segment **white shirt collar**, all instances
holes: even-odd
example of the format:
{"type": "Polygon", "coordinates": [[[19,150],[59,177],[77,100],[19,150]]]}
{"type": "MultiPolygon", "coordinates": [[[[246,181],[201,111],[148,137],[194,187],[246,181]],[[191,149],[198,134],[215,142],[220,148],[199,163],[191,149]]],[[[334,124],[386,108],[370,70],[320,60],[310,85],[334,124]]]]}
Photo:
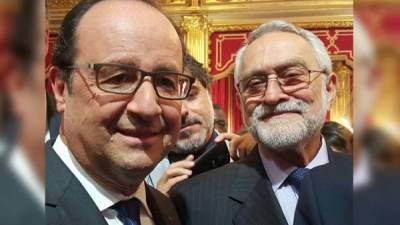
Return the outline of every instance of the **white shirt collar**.
{"type": "MultiPolygon", "coordinates": [[[[298,168],[294,166],[283,160],[279,160],[273,159],[272,155],[267,151],[263,154],[259,148],[259,153],[264,167],[267,174],[271,182],[274,193],[281,187],[283,183],[290,174],[293,171],[298,168]]],[[[305,168],[311,169],[318,166],[325,164],[329,162],[328,152],[326,143],[323,137],[321,139],[321,146],[317,154],[314,158],[305,168]]]]}
{"type": "Polygon", "coordinates": [[[112,206],[118,202],[122,200],[127,200],[135,196],[139,200],[149,216],[151,217],[151,213],[147,205],[145,185],[144,180],[140,185],[137,191],[130,196],[126,196],[112,191],[107,190],[98,184],[81,166],[75,158],[68,148],[63,142],[60,136],[58,136],[53,146],[53,148],[60,158],[79,181],[85,189],[92,199],[99,210],[102,211],[112,206]]]}

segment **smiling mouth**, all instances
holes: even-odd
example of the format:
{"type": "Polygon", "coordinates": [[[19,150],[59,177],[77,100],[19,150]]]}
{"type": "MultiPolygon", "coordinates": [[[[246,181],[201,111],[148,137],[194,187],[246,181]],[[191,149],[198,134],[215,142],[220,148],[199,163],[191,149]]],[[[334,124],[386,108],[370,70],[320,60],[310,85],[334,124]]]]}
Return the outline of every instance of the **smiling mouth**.
{"type": "Polygon", "coordinates": [[[274,112],[266,114],[259,118],[261,120],[269,119],[269,118],[282,115],[287,114],[301,114],[301,112],[299,111],[282,111],[278,112],[274,112]]]}
{"type": "Polygon", "coordinates": [[[196,125],[200,125],[200,123],[199,122],[195,122],[195,123],[186,124],[181,127],[181,131],[182,130],[191,126],[196,125]]]}
{"type": "Polygon", "coordinates": [[[151,137],[156,136],[162,133],[162,131],[142,130],[131,130],[121,129],[117,131],[125,136],[132,137],[140,139],[145,139],[151,137]]]}

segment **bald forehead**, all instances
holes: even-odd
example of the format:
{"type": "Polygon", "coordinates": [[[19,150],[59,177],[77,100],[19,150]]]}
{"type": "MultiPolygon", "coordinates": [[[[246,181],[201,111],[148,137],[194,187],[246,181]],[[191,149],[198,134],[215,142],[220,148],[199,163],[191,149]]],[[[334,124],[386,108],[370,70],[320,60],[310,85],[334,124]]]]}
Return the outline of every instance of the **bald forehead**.
{"type": "Polygon", "coordinates": [[[295,64],[303,64],[308,67],[312,68],[317,65],[315,53],[310,43],[309,43],[302,37],[296,34],[287,32],[272,32],[270,33],[266,33],[255,40],[248,46],[243,54],[243,61],[242,72],[247,73],[251,72],[250,70],[266,70],[270,73],[273,68],[295,64]]]}
{"type": "Polygon", "coordinates": [[[107,1],[102,1],[96,4],[91,8],[88,11],[82,18],[78,26],[76,33],[78,37],[89,31],[96,32],[96,29],[100,24],[102,28],[108,27],[107,28],[109,32],[119,32],[128,29],[136,32],[148,34],[154,32],[158,33],[166,38],[171,40],[175,44],[180,46],[180,42],[179,37],[175,29],[169,20],[159,11],[152,6],[141,1],[129,0],[105,0],[107,1]]]}
{"type": "MultiPolygon", "coordinates": [[[[296,47],[312,51],[312,46],[302,37],[296,34],[288,32],[272,32],[264,34],[257,39],[252,42],[248,47],[247,50],[257,50],[261,51],[267,48],[268,49],[273,50],[275,49],[280,50],[286,48],[296,47]]],[[[247,51],[245,51],[245,55],[247,51]]]]}

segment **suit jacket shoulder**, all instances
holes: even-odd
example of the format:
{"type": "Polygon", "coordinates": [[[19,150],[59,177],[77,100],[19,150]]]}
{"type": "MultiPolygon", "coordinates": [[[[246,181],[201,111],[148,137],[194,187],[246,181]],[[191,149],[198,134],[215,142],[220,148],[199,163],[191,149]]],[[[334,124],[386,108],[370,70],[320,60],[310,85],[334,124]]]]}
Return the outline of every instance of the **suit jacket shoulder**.
{"type": "Polygon", "coordinates": [[[227,225],[231,224],[242,225],[271,224],[269,225],[285,225],[287,224],[278,202],[272,190],[272,188],[264,169],[257,149],[255,149],[248,158],[243,161],[232,163],[199,175],[177,185],[171,194],[171,198],[174,202],[178,210],[179,215],[183,224],[192,225],[198,225],[202,224],[213,225],[227,225]]]}
{"type": "Polygon", "coordinates": [[[107,225],[105,220],[85,189],[65,165],[52,148],[53,141],[48,141],[46,144],[46,224],[65,225],[81,225],[92,224],[107,225]]]}
{"type": "MultiPolygon", "coordinates": [[[[52,143],[48,142],[46,146],[46,218],[47,224],[62,225],[86,225],[90,224],[103,225],[107,225],[103,216],[87,192],[75,176],[71,173],[51,147],[52,143]]],[[[171,200],[150,186],[146,185],[146,193],[147,203],[152,214],[155,225],[181,225],[176,210],[171,200]]]]}
{"type": "Polygon", "coordinates": [[[400,171],[392,168],[382,169],[372,165],[371,170],[371,179],[369,183],[364,186],[357,189],[354,193],[354,210],[353,215],[354,221],[354,225],[395,225],[399,224],[399,213],[398,204],[400,201],[400,196],[398,193],[400,189],[400,171]]]}

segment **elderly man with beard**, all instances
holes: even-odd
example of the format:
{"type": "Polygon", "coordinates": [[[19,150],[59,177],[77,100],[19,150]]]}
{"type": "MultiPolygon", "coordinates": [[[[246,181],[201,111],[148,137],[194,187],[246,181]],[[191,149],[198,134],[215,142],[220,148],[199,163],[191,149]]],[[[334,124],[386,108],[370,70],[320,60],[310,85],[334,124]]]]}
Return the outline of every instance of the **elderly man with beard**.
{"type": "Polygon", "coordinates": [[[192,87],[188,97],[182,101],[182,108],[181,115],[182,123],[176,147],[162,160],[146,179],[147,183],[155,187],[160,191],[167,195],[172,188],[178,183],[189,178],[212,169],[217,168],[230,162],[229,152],[224,138],[219,138],[218,144],[215,140],[218,135],[214,128],[214,114],[210,91],[211,85],[211,78],[198,62],[191,55],[186,55],[184,60],[185,64],[185,73],[193,76],[196,80],[192,87]]]}
{"type": "MultiPolygon", "coordinates": [[[[186,181],[176,187],[171,193],[171,198],[176,204],[182,223],[189,225],[218,225],[222,224],[249,225],[292,225],[299,196],[301,182],[307,172],[315,167],[327,164],[334,165],[344,157],[332,151],[326,144],[320,132],[327,113],[335,98],[336,90],[336,76],[333,72],[330,58],[321,40],[312,33],[283,21],[272,21],[262,25],[250,34],[248,42],[238,53],[236,58],[235,81],[241,102],[241,108],[245,123],[257,142],[257,146],[246,159],[228,165],[186,181]]],[[[336,166],[338,176],[349,171],[344,171],[336,166]]]]}

